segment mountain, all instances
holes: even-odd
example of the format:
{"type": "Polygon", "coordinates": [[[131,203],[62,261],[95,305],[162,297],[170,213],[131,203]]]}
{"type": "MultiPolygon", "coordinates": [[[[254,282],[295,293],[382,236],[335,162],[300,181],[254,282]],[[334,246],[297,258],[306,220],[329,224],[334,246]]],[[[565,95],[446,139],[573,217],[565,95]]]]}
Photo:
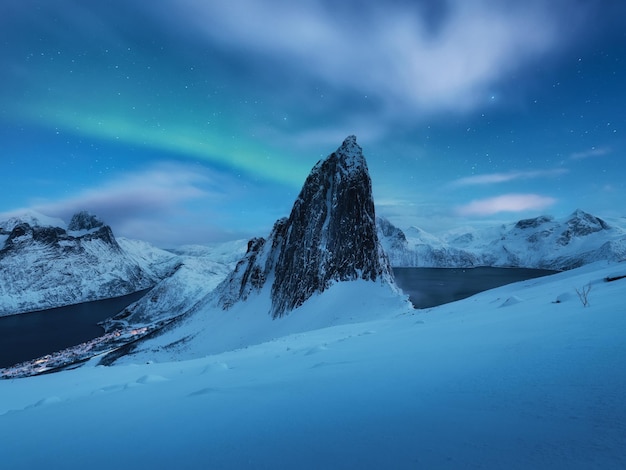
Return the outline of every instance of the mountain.
{"type": "MultiPolygon", "coordinates": [[[[86,212],[79,212],[73,216],[66,228],[62,221],[31,213],[21,217],[15,217],[0,223],[0,316],[45,309],[87,301],[124,295],[153,286],[168,270],[147,268],[160,263],[138,262],[138,254],[133,256],[121,247],[109,226],[93,215],[86,212]]],[[[161,252],[157,257],[163,263],[174,255],[161,252]]]]}
{"type": "Polygon", "coordinates": [[[387,229],[387,235],[379,231],[393,266],[450,267],[495,266],[518,267],[563,270],[570,269],[597,261],[620,261],[626,259],[626,229],[581,210],[577,210],[567,217],[559,219],[546,215],[480,230],[470,229],[448,232],[439,238],[416,228],[409,229],[406,234],[385,221],[404,236],[404,240],[399,244],[400,234],[390,235],[392,229],[387,229]]]}
{"type": "Polygon", "coordinates": [[[480,265],[478,258],[468,251],[449,245],[435,236],[415,227],[411,227],[405,233],[385,219],[379,218],[377,223],[379,228],[379,237],[392,266],[397,267],[407,267],[411,266],[428,267],[466,267],[480,265]]]}
{"type": "Polygon", "coordinates": [[[219,305],[227,310],[236,302],[246,300],[252,293],[259,292],[267,283],[271,284],[271,314],[274,318],[283,316],[301,305],[314,294],[323,292],[336,282],[358,280],[394,282],[389,263],[378,240],[371,181],[361,147],[357,144],[355,136],[349,136],[336,151],[316,164],[307,178],[289,216],[276,222],[268,239],[257,238],[250,241],[246,255],[233,272],[219,287],[219,305]]]}
{"type": "MultiPolygon", "coordinates": [[[[253,238],[248,242],[246,252],[230,274],[208,295],[194,304],[190,302],[184,306],[186,312],[146,338],[104,358],[102,364],[194,358],[208,354],[231,350],[291,334],[334,325],[352,323],[382,316],[392,316],[412,310],[411,304],[395,285],[390,265],[378,238],[370,178],[363,153],[354,136],[349,136],[337,150],[316,164],[307,178],[289,216],[278,220],[267,238],[253,238]]],[[[166,302],[180,292],[169,288],[160,294],[166,302]]],[[[159,309],[162,301],[159,297],[151,306],[159,309]]],[[[170,283],[169,278],[159,286],[170,283]]]]}
{"type": "MultiPolygon", "coordinates": [[[[156,328],[189,311],[233,271],[237,262],[245,252],[245,241],[239,240],[230,242],[201,246],[187,246],[172,250],[175,255],[173,270],[171,260],[163,264],[171,271],[145,296],[102,324],[107,332],[130,328],[156,328]]],[[[154,248],[142,242],[120,239],[124,246],[133,245],[128,251],[135,256],[140,252],[145,259],[154,255],[154,248]]],[[[154,269],[155,265],[154,261],[149,263],[147,269],[154,269]]],[[[164,263],[156,263],[157,267],[164,263]]]]}

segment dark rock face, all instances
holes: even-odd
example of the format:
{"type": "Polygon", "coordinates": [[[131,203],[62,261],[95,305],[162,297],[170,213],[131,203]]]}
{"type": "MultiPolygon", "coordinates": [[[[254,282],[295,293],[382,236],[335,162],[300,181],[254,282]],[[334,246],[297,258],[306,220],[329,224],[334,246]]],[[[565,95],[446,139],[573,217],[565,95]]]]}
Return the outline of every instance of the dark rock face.
{"type": "Polygon", "coordinates": [[[271,289],[272,308],[270,313],[275,317],[280,317],[301,305],[315,293],[322,292],[335,282],[361,279],[373,281],[382,278],[392,279],[391,269],[378,240],[371,184],[366,162],[354,136],[349,136],[338,150],[316,164],[307,178],[288,218],[279,220],[267,241],[252,240],[245,258],[240,262],[235,271],[224,283],[220,304],[226,309],[238,300],[244,300],[252,290],[260,290],[267,279],[273,278],[271,289]]]}
{"type": "Polygon", "coordinates": [[[384,273],[391,272],[382,262],[376,230],[374,205],[370,178],[365,160],[354,136],[349,136],[340,148],[315,166],[306,181],[294,205],[287,223],[288,227],[276,268],[276,276],[272,289],[274,316],[278,316],[302,304],[315,292],[323,292],[334,281],[347,281],[359,279],[375,280],[384,273]]]}
{"type": "Polygon", "coordinates": [[[68,238],[66,231],[59,227],[50,227],[32,226],[28,223],[24,222],[18,224],[11,230],[3,248],[0,251],[0,255],[3,253],[28,247],[30,243],[35,243],[47,246],[58,247],[59,241],[64,240],[68,238]]]}
{"type": "Polygon", "coordinates": [[[104,226],[104,223],[97,217],[93,215],[86,211],[82,211],[75,214],[72,218],[68,226],[68,231],[75,231],[90,230],[104,226]]]}
{"type": "Polygon", "coordinates": [[[283,218],[276,222],[267,240],[261,237],[251,239],[248,243],[248,248],[244,258],[239,261],[231,274],[215,291],[220,293],[218,302],[224,309],[228,309],[238,301],[245,301],[251,293],[260,291],[269,277],[273,274],[275,265],[279,255],[288,218],[283,218]]]}
{"type": "Polygon", "coordinates": [[[541,216],[535,218],[519,220],[515,225],[515,228],[523,230],[525,229],[536,228],[546,223],[553,221],[553,217],[549,216],[541,216]]]}

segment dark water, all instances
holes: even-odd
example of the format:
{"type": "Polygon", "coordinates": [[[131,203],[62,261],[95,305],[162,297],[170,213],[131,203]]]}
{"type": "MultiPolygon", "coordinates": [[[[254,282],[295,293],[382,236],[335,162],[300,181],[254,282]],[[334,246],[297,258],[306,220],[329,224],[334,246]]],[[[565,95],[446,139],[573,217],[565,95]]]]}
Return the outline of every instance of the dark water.
{"type": "Polygon", "coordinates": [[[462,299],[483,291],[511,283],[548,275],[556,273],[557,271],[521,268],[506,268],[479,267],[475,268],[393,268],[394,275],[397,283],[409,297],[415,308],[427,308],[462,299]]]}
{"type": "Polygon", "coordinates": [[[103,334],[103,329],[97,323],[102,321],[119,312],[132,303],[144,296],[147,290],[143,290],[129,295],[103,300],[89,302],[30,313],[0,317],[0,367],[7,367],[28,360],[37,358],[95,338],[103,334]]]}

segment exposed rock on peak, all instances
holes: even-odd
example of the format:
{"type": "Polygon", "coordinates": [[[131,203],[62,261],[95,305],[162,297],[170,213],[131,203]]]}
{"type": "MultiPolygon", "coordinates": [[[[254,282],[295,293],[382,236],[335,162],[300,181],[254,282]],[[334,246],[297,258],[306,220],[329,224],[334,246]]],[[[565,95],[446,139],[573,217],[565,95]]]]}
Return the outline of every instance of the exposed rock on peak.
{"type": "Polygon", "coordinates": [[[375,280],[384,274],[390,275],[391,271],[387,263],[382,260],[375,224],[375,212],[370,178],[365,160],[354,136],[349,136],[338,150],[317,164],[307,178],[290,214],[283,244],[276,268],[276,276],[272,289],[274,315],[278,316],[300,305],[316,292],[321,292],[328,288],[333,281],[346,281],[360,279],[375,280]]]}
{"type": "Polygon", "coordinates": [[[221,286],[219,303],[226,309],[236,301],[245,299],[251,291],[261,289],[267,280],[272,279],[271,294],[272,305],[270,313],[275,317],[279,317],[300,306],[315,293],[324,291],[335,282],[361,279],[373,281],[380,278],[392,282],[391,269],[378,239],[375,221],[375,212],[370,178],[364,156],[355,136],[349,136],[336,151],[316,164],[307,178],[288,218],[277,221],[267,242],[251,241],[249,251],[233,273],[221,286]]]}
{"type": "Polygon", "coordinates": [[[243,258],[238,262],[233,272],[220,286],[217,290],[220,294],[219,303],[223,309],[228,309],[237,302],[246,300],[251,293],[260,291],[274,271],[275,265],[280,252],[280,248],[288,219],[283,217],[276,222],[267,240],[261,237],[251,239],[248,243],[247,251],[243,258]]]}
{"type": "Polygon", "coordinates": [[[346,173],[352,173],[360,171],[364,168],[367,172],[367,166],[362,152],[362,148],[357,144],[356,136],[352,135],[346,138],[338,149],[326,159],[318,162],[318,165],[323,163],[328,160],[337,159],[340,164],[338,169],[346,173]]]}
{"type": "Polygon", "coordinates": [[[603,230],[607,230],[611,228],[610,225],[600,218],[579,209],[577,209],[570,217],[567,222],[569,227],[581,235],[586,235],[603,230]]]}
{"type": "Polygon", "coordinates": [[[546,223],[553,221],[553,217],[549,216],[539,216],[539,217],[528,219],[524,219],[520,220],[515,224],[515,228],[525,230],[525,229],[536,228],[546,223]]]}
{"type": "Polygon", "coordinates": [[[73,216],[68,226],[68,231],[87,231],[102,227],[105,224],[99,218],[93,215],[86,211],[80,211],[73,216]]]}

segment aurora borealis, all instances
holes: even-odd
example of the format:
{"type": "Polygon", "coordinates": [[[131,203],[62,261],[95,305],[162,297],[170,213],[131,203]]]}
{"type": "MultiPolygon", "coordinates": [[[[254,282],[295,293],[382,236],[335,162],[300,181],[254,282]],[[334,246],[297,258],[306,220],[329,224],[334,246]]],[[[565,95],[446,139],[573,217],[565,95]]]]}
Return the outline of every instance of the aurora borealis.
{"type": "Polygon", "coordinates": [[[2,144],[3,195],[0,210],[5,216],[30,208],[67,219],[76,210],[87,209],[101,216],[118,234],[166,245],[197,243],[266,234],[277,217],[286,216],[308,172],[318,159],[335,150],[347,135],[356,134],[368,160],[378,212],[402,228],[412,225],[434,232],[462,225],[482,225],[548,213],[559,216],[580,208],[600,216],[623,216],[625,160],[626,57],[625,4],[619,1],[424,0],[366,1],[222,1],[176,0],[148,1],[4,0],[0,6],[0,137],[2,144]]]}

